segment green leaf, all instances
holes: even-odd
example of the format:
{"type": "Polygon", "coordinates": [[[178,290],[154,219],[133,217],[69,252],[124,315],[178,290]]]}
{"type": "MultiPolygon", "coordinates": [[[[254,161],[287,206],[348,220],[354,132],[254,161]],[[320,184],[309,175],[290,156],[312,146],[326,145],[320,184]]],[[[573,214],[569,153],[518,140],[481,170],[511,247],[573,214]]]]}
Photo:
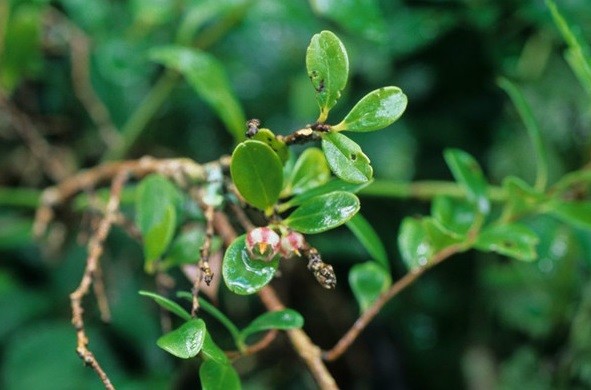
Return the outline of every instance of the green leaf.
{"type": "MultiPolygon", "coordinates": [[[[166,256],[161,265],[164,268],[168,268],[184,264],[196,264],[199,259],[199,251],[205,240],[205,233],[201,227],[191,227],[191,228],[180,233],[174,240],[166,256]]],[[[212,253],[216,250],[212,248],[212,253]]],[[[217,245],[219,248],[219,240],[217,245]]]]}
{"type": "Polygon", "coordinates": [[[352,267],[349,273],[349,283],[362,312],[366,311],[391,284],[391,278],[388,272],[379,264],[370,261],[362,264],[358,264],[352,267]]]}
{"type": "Polygon", "coordinates": [[[332,131],[341,131],[345,130],[359,132],[368,132],[382,129],[390,125],[400,118],[407,106],[407,97],[398,87],[388,86],[372,91],[361,99],[338,125],[332,127],[332,131]]]}
{"type": "Polygon", "coordinates": [[[475,208],[464,200],[454,198],[446,196],[436,196],[431,207],[431,215],[447,230],[458,237],[465,237],[475,220],[475,208]]]}
{"type": "Polygon", "coordinates": [[[177,71],[181,73],[196,93],[214,109],[237,143],[245,138],[244,126],[246,119],[239,103],[232,91],[227,76],[221,63],[211,55],[197,49],[179,46],[167,46],[153,49],[150,53],[151,59],[177,71]]]}
{"type": "Polygon", "coordinates": [[[283,164],[287,162],[289,155],[289,150],[286,144],[283,140],[278,139],[275,135],[271,130],[265,128],[261,128],[252,138],[253,140],[257,140],[262,142],[268,145],[278,156],[283,164]]]}
{"type": "Polygon", "coordinates": [[[377,234],[371,225],[362,215],[358,213],[346,223],[347,227],[349,228],[372,257],[375,260],[387,270],[389,270],[389,263],[385,247],[377,234]]]}
{"type": "Polygon", "coordinates": [[[191,320],[191,315],[183,308],[175,302],[167,298],[152,292],[141,290],[143,291],[139,291],[139,295],[145,296],[151,298],[158,304],[165,309],[187,321],[191,320]]]}
{"type": "Polygon", "coordinates": [[[474,246],[478,249],[484,251],[491,251],[520,260],[528,261],[532,261],[537,258],[536,247],[539,241],[538,236],[528,227],[520,223],[510,223],[512,224],[492,225],[484,228],[479,235],[474,246]]]}
{"type": "Polygon", "coordinates": [[[323,152],[320,149],[312,147],[305,150],[300,156],[296,162],[286,186],[283,191],[286,195],[297,195],[326,183],[330,178],[330,169],[323,152]]]}
{"type": "Polygon", "coordinates": [[[334,228],[343,224],[353,217],[360,210],[360,203],[358,198],[353,194],[341,191],[336,191],[331,193],[313,198],[308,201],[297,208],[283,221],[285,225],[297,231],[307,234],[314,234],[323,232],[334,228]]]}
{"type": "Polygon", "coordinates": [[[245,239],[246,235],[241,235],[232,242],[225,252],[222,269],[223,277],[227,287],[233,292],[240,295],[247,295],[255,293],[269,283],[274,276],[278,266],[278,257],[269,262],[250,259],[245,244],[245,239]]]}
{"type": "Polygon", "coordinates": [[[520,178],[513,176],[508,176],[503,181],[502,185],[507,194],[506,209],[513,215],[521,215],[530,212],[543,204],[546,200],[546,196],[532,187],[520,178]]]}
{"type": "Polygon", "coordinates": [[[203,320],[199,319],[190,319],[178,328],[160,337],[157,341],[158,346],[175,356],[184,359],[188,359],[194,357],[200,352],[203,345],[206,334],[206,326],[203,320]]]}
{"type": "Polygon", "coordinates": [[[260,209],[265,210],[275,204],[279,198],[280,193],[283,182],[283,174],[282,165],[278,156],[269,146],[259,141],[249,140],[239,144],[234,150],[230,169],[233,181],[237,189],[247,202],[260,209]]]}
{"type": "Polygon", "coordinates": [[[546,186],[548,179],[548,158],[546,149],[543,142],[541,130],[534,116],[530,106],[518,86],[507,79],[501,78],[498,82],[499,86],[504,89],[511,99],[519,114],[527,130],[529,136],[534,146],[536,157],[537,169],[535,189],[542,192],[546,186]]]}
{"type": "Polygon", "coordinates": [[[365,183],[372,179],[373,173],[369,158],[364,154],[358,144],[344,135],[336,132],[323,133],[322,140],[322,147],[331,170],[341,179],[353,183],[365,183]]]}
{"type": "Polygon", "coordinates": [[[213,360],[217,362],[222,364],[229,363],[229,360],[225,353],[214,341],[211,336],[207,330],[204,340],[201,351],[201,356],[206,360],[213,360]]]}
{"type": "Polygon", "coordinates": [[[320,186],[314,188],[295,196],[288,201],[279,206],[279,211],[283,212],[289,209],[302,204],[313,198],[337,191],[344,191],[354,193],[356,193],[367,186],[370,182],[361,183],[359,184],[351,183],[335,178],[320,186]]]}
{"type": "Polygon", "coordinates": [[[479,212],[487,215],[490,210],[490,203],[487,196],[487,182],[477,161],[470,155],[462,150],[454,149],[446,149],[444,153],[445,160],[451,171],[456,181],[465,188],[469,200],[475,203],[479,212]]]}
{"type": "Polygon", "coordinates": [[[146,260],[146,269],[152,272],[153,262],[156,260],[165,252],[171,242],[176,228],[177,216],[177,209],[181,208],[182,197],[176,187],[161,175],[153,174],[144,178],[139,184],[136,193],[136,222],[142,234],[143,239],[144,253],[146,260]]]}
{"type": "Polygon", "coordinates": [[[591,229],[591,202],[585,201],[564,201],[554,200],[548,204],[549,213],[564,222],[574,226],[587,229],[591,229]]]}
{"type": "Polygon", "coordinates": [[[201,365],[199,369],[199,376],[201,383],[201,390],[237,390],[241,389],[240,379],[237,373],[230,363],[220,363],[214,360],[206,360],[201,365]]]}
{"type": "Polygon", "coordinates": [[[336,35],[329,31],[323,31],[313,36],[307,50],[306,57],[306,64],[308,75],[315,90],[315,95],[321,112],[317,122],[323,123],[327,120],[329,110],[334,106],[341,95],[341,91],[345,88],[347,82],[349,67],[348,57],[345,47],[336,35]]]}
{"type": "Polygon", "coordinates": [[[273,329],[285,330],[299,328],[303,327],[304,320],[300,313],[291,309],[283,309],[283,310],[267,312],[256,318],[246,327],[241,332],[241,339],[244,340],[251,335],[263,331],[273,329]]]}
{"type": "Polygon", "coordinates": [[[457,244],[462,241],[447,231],[436,219],[429,217],[418,218],[408,217],[403,220],[398,237],[398,245],[400,253],[405,264],[410,271],[416,270],[427,266],[431,263],[436,255],[444,249],[457,244]]]}

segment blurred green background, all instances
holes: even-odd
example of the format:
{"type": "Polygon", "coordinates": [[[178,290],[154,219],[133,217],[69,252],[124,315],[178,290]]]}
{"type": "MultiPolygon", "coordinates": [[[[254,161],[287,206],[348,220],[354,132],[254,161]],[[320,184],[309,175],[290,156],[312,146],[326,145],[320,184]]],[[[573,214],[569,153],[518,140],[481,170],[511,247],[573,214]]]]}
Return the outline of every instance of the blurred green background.
{"type": "MultiPolygon", "coordinates": [[[[377,179],[400,182],[430,179],[452,180],[441,155],[444,148],[458,147],[476,156],[493,185],[510,173],[532,182],[535,172],[533,147],[513,106],[495,82],[502,75],[521,85],[542,128],[549,151],[551,181],[588,163],[591,143],[591,100],[563,57],[564,43],[543,0],[291,0],[0,0],[0,389],[93,389],[102,387],[92,371],[84,368],[76,355],[68,294],[78,285],[85,259],[84,241],[91,227],[85,215],[62,209],[49,237],[41,243],[32,240],[31,225],[39,190],[83,168],[98,164],[106,150],[120,141],[120,129],[139,128],[139,135],[124,158],[186,156],[203,163],[232,152],[233,140],[216,114],[181,78],[171,76],[148,58],[149,49],[178,42],[205,50],[222,63],[247,118],[258,118],[277,133],[286,134],[316,120],[317,109],[303,60],[311,35],[328,28],[342,39],[349,53],[351,77],[343,98],[330,114],[336,123],[367,91],[386,85],[400,85],[410,100],[402,120],[382,132],[352,136],[371,159],[377,179]]],[[[574,230],[547,216],[528,221],[541,238],[538,262],[527,263],[471,252],[453,258],[432,270],[385,307],[345,356],[328,367],[345,389],[538,389],[591,387],[591,236],[588,231],[574,230]]],[[[176,361],[154,345],[161,332],[157,307],[136,293],[141,289],[154,289],[154,282],[143,274],[141,247],[116,228],[109,238],[103,264],[113,316],[111,324],[101,324],[93,300],[87,298],[91,345],[116,384],[123,389],[195,389],[198,370],[194,364],[176,361]]],[[[330,348],[357,317],[358,309],[346,282],[349,268],[369,256],[345,228],[312,239],[326,261],[334,266],[340,281],[337,291],[323,291],[301,264],[291,264],[274,284],[289,306],[301,312],[307,321],[304,328],[322,348],[330,348]]],[[[283,336],[265,351],[235,363],[246,388],[314,389],[314,382],[283,336]]],[[[397,230],[403,216],[428,213],[429,203],[410,200],[362,196],[362,212],[378,231],[392,259],[395,279],[405,274],[396,249],[397,230]]],[[[220,307],[240,325],[264,310],[256,298],[237,297],[223,291],[220,307]]],[[[582,37],[591,38],[591,6],[588,0],[565,0],[557,3],[582,37]]],[[[228,334],[211,330],[223,347],[228,334]]],[[[180,277],[177,289],[190,288],[180,277]]]]}

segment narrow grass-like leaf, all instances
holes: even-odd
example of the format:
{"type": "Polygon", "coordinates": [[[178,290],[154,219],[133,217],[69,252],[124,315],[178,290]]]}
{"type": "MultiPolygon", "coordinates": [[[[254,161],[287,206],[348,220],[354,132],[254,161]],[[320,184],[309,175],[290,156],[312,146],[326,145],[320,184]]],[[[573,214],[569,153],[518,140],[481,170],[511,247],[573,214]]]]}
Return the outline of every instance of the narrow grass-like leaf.
{"type": "Polygon", "coordinates": [[[543,191],[547,185],[548,177],[548,156],[542,138],[541,130],[534,116],[530,106],[518,86],[506,78],[500,78],[498,81],[499,86],[504,89],[511,99],[519,114],[527,130],[529,136],[533,144],[536,155],[537,169],[535,185],[534,186],[536,190],[543,191]]]}
{"type": "Polygon", "coordinates": [[[377,234],[369,222],[358,212],[354,217],[349,220],[345,225],[349,228],[372,257],[375,260],[387,270],[389,270],[389,263],[385,247],[377,234]]]}
{"type": "Polygon", "coordinates": [[[139,291],[139,295],[145,296],[151,298],[158,304],[165,309],[187,321],[192,318],[190,314],[183,308],[175,302],[167,298],[155,293],[147,291],[139,291]]]}
{"type": "Polygon", "coordinates": [[[237,143],[245,138],[244,125],[246,121],[242,108],[231,89],[230,84],[222,64],[211,55],[197,49],[180,46],[167,46],[153,49],[150,53],[151,59],[181,73],[198,95],[214,109],[237,143]]]}
{"type": "Polygon", "coordinates": [[[344,191],[352,193],[356,193],[372,182],[359,183],[359,184],[347,182],[336,178],[334,178],[326,183],[295,196],[288,201],[279,206],[279,211],[283,212],[289,209],[300,205],[315,197],[337,191],[344,191]]]}

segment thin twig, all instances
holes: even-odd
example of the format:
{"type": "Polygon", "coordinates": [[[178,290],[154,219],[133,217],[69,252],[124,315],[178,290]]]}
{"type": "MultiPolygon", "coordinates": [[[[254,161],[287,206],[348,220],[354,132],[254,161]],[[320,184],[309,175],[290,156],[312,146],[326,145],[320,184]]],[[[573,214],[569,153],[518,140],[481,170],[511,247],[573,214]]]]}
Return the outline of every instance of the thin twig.
{"type": "Polygon", "coordinates": [[[98,228],[89,241],[88,248],[88,256],[85,269],[80,284],[70,296],[72,311],[72,323],[77,333],[77,347],[76,351],[85,364],[92,367],[103,383],[106,389],[115,389],[107,375],[98,362],[94,355],[88,348],[89,341],[84,328],[82,299],[87,295],[91,286],[95,280],[97,270],[99,266],[100,258],[104,249],[103,245],[108,235],[115,218],[119,206],[121,191],[128,175],[126,171],[122,169],[114,179],[112,183],[110,197],[107,206],[106,212],[99,224],[98,228]]]}
{"type": "Polygon", "coordinates": [[[214,233],[214,228],[213,224],[215,208],[210,205],[205,205],[204,212],[206,220],[206,234],[204,242],[200,250],[200,258],[198,263],[199,271],[199,277],[195,279],[192,291],[192,296],[193,294],[191,315],[195,318],[199,307],[198,297],[200,284],[202,280],[209,286],[212,280],[213,276],[209,262],[212,241],[214,233]]]}
{"type": "Polygon", "coordinates": [[[253,344],[248,346],[242,351],[229,351],[225,353],[231,360],[237,359],[241,357],[253,355],[267,348],[275,339],[278,334],[278,330],[274,329],[267,332],[262,339],[253,344]]]}

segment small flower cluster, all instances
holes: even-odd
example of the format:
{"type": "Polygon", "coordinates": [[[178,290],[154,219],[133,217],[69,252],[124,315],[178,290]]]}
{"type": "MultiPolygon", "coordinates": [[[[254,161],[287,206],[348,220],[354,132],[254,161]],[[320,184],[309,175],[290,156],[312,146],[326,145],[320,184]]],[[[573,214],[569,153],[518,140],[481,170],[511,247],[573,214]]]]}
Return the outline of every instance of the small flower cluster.
{"type": "Polygon", "coordinates": [[[305,246],[305,240],[302,234],[294,231],[283,232],[281,236],[272,229],[268,227],[259,227],[249,231],[246,237],[246,247],[252,259],[266,261],[270,261],[278,254],[285,258],[290,258],[293,254],[300,256],[300,250],[305,246]]]}

